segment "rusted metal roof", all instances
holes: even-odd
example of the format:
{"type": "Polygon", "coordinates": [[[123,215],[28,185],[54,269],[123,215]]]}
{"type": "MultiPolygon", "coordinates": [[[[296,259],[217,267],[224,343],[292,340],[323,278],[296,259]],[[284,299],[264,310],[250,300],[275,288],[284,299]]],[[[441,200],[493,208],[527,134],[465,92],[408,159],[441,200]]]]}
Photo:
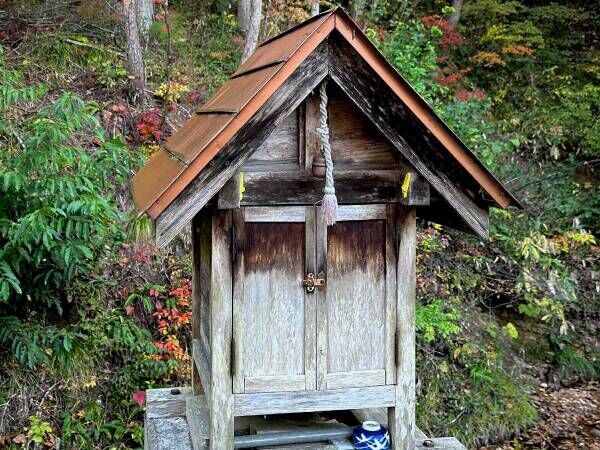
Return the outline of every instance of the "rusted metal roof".
{"type": "Polygon", "coordinates": [[[443,122],[387,61],[346,13],[340,7],[318,15],[262,44],[256,51],[232,76],[207,103],[166,142],[166,151],[161,151],[148,162],[133,179],[133,193],[135,204],[140,213],[146,212],[154,219],[159,216],[256,112],[308,56],[335,30],[351,45],[389,86],[412,113],[423,123],[454,158],[479,184],[499,206],[506,207],[511,204],[520,205],[517,201],[443,122]]]}

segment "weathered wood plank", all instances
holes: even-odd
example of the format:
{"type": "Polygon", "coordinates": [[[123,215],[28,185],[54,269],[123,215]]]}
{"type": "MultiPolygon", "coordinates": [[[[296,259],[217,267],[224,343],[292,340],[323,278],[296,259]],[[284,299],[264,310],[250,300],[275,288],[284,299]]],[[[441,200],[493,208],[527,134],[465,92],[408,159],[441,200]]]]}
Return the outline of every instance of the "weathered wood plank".
{"type": "Polygon", "coordinates": [[[244,301],[245,261],[245,253],[244,249],[245,235],[245,222],[246,208],[240,208],[232,212],[233,220],[233,249],[232,253],[233,263],[233,309],[232,314],[233,328],[232,332],[233,336],[233,364],[234,364],[232,381],[234,393],[244,393],[244,385],[243,356],[245,349],[245,341],[243,336],[245,317],[245,313],[242,307],[244,301]]]}
{"type": "Polygon", "coordinates": [[[314,158],[319,155],[321,146],[320,139],[316,131],[319,125],[319,103],[320,101],[318,92],[314,92],[308,95],[304,103],[305,110],[304,131],[305,158],[304,165],[305,169],[310,173],[312,172],[312,166],[314,158]]]}
{"type": "Polygon", "coordinates": [[[306,389],[306,375],[265,375],[263,376],[246,376],[244,379],[244,392],[247,393],[269,392],[286,391],[297,391],[306,389]]]}
{"type": "Polygon", "coordinates": [[[176,387],[172,388],[167,388],[151,389],[146,391],[146,418],[172,417],[185,416],[185,405],[186,399],[192,396],[192,389],[188,387],[176,387]]]}
{"type": "Polygon", "coordinates": [[[212,161],[159,216],[156,221],[156,241],[159,246],[163,246],[176,236],[191,219],[222,187],[227,180],[232,177],[273,131],[278,124],[282,122],[325,77],[328,73],[327,56],[327,44],[323,43],[307,57],[304,61],[270,98],[266,101],[264,105],[222,149],[212,161]]]}
{"type": "Polygon", "coordinates": [[[213,216],[212,235],[212,263],[210,301],[211,382],[209,403],[210,413],[210,427],[211,433],[210,450],[220,450],[233,448],[234,424],[234,402],[232,390],[231,369],[232,313],[232,264],[231,260],[232,242],[232,216],[231,211],[215,211],[213,216]]]}
{"type": "Polygon", "coordinates": [[[385,324],[385,360],[386,384],[393,385],[396,381],[396,367],[395,363],[396,341],[396,287],[397,245],[397,206],[392,204],[386,206],[385,267],[386,280],[385,289],[385,306],[386,310],[385,315],[386,319],[385,324]]]}
{"type": "MultiPolygon", "coordinates": [[[[315,177],[309,172],[258,172],[244,174],[244,185],[245,191],[241,202],[242,206],[287,205],[302,205],[311,206],[322,200],[323,195],[324,179],[315,177]]],[[[354,170],[350,171],[334,171],[336,195],[340,204],[358,204],[391,203],[400,201],[400,171],[392,170],[354,170]]]]}
{"type": "Polygon", "coordinates": [[[275,129],[243,166],[244,171],[297,170],[300,168],[299,141],[299,108],[287,116],[275,129]]]}
{"type": "Polygon", "coordinates": [[[193,448],[193,450],[208,450],[209,446],[210,432],[210,417],[208,405],[206,398],[202,395],[187,398],[186,405],[186,416],[193,448]]]}
{"type": "MultiPolygon", "coordinates": [[[[316,390],[317,355],[317,307],[315,294],[310,293],[305,293],[305,347],[304,356],[306,387],[307,390],[316,390]]],[[[317,211],[315,207],[305,207],[305,273],[316,273],[316,247],[315,243],[316,237],[316,213],[317,211]]]]}
{"type": "Polygon", "coordinates": [[[415,419],[415,302],[416,278],[416,212],[415,207],[399,207],[399,234],[397,276],[396,333],[397,338],[396,359],[397,367],[396,406],[389,409],[389,422],[392,441],[395,450],[410,450],[414,449],[415,419]]]}
{"type": "Polygon", "coordinates": [[[306,219],[306,208],[303,206],[277,207],[262,207],[258,206],[256,207],[247,207],[243,208],[244,214],[244,220],[247,222],[263,222],[267,223],[272,222],[304,222],[306,219]]]}
{"type": "Polygon", "coordinates": [[[398,102],[397,97],[387,84],[380,78],[360,55],[346,42],[332,35],[329,39],[329,53],[330,75],[352,101],[375,125],[379,130],[416,170],[426,178],[429,182],[461,216],[474,232],[483,237],[487,237],[488,227],[488,211],[474,201],[474,194],[480,188],[473,182],[465,188],[460,186],[472,178],[451,159],[447,157],[447,153],[436,144],[435,140],[425,126],[417,120],[398,102]],[[450,174],[452,168],[456,170],[456,174],[450,174]],[[471,192],[471,197],[465,192],[471,192]]]}
{"type": "MultiPolygon", "coordinates": [[[[354,379],[358,386],[363,386],[365,381],[371,381],[377,384],[385,384],[385,363],[386,297],[385,293],[386,283],[385,262],[386,220],[369,220],[353,221],[339,221],[334,225],[326,228],[327,238],[326,304],[327,324],[327,387],[330,388],[330,374],[350,372],[356,372],[354,379]],[[382,377],[365,377],[358,374],[365,371],[377,371],[382,377]]],[[[352,377],[343,376],[345,384],[352,382],[352,377]]],[[[342,381],[333,377],[331,381],[333,385],[342,381]]]]}
{"type": "Polygon", "coordinates": [[[306,377],[305,355],[306,341],[312,339],[306,332],[306,316],[307,300],[302,281],[305,276],[306,228],[304,223],[292,222],[247,222],[243,224],[243,236],[236,232],[236,248],[237,260],[241,260],[243,252],[244,270],[234,281],[235,300],[234,309],[236,320],[236,352],[239,362],[235,378],[244,377],[244,392],[255,392],[261,388],[266,392],[281,391],[300,387],[298,376],[306,377]]]}
{"type": "Polygon", "coordinates": [[[385,385],[386,374],[384,369],[380,369],[378,370],[360,370],[345,372],[328,373],[326,376],[326,383],[327,389],[342,389],[356,387],[385,385]]]}
{"type": "Polygon", "coordinates": [[[376,220],[382,220],[386,218],[386,205],[382,204],[368,204],[364,205],[339,205],[337,212],[337,221],[353,221],[376,220]]]}
{"type": "Polygon", "coordinates": [[[428,206],[430,203],[430,185],[425,178],[415,171],[405,173],[402,179],[401,192],[401,203],[410,206],[428,206]]]}
{"type": "Polygon", "coordinates": [[[193,356],[194,368],[197,372],[202,385],[204,387],[203,392],[198,393],[194,390],[194,395],[205,394],[207,398],[210,398],[211,375],[210,360],[205,344],[199,339],[196,337],[193,341],[193,356]]]}
{"type": "MultiPolygon", "coordinates": [[[[201,295],[200,291],[201,277],[201,231],[200,216],[196,215],[192,221],[192,312],[192,317],[191,324],[193,340],[200,339],[201,333],[200,329],[201,327],[201,295]]],[[[192,387],[194,394],[198,395],[204,392],[196,363],[192,365],[192,387]]],[[[192,352],[193,358],[195,350],[192,347],[192,352]]]]}
{"type": "Polygon", "coordinates": [[[239,208],[242,197],[243,179],[244,175],[243,172],[237,172],[221,189],[218,194],[218,209],[230,209],[239,208]]]}
{"type": "Polygon", "coordinates": [[[279,414],[298,412],[304,412],[340,410],[377,407],[392,407],[396,401],[396,390],[394,386],[377,386],[373,387],[331,390],[249,394],[238,394],[234,395],[235,412],[236,416],[279,414]]]}
{"type": "MultiPolygon", "coordinates": [[[[316,349],[317,353],[316,366],[316,389],[320,391],[326,389],[326,376],[328,369],[328,325],[327,306],[326,302],[327,298],[326,290],[315,289],[314,293],[317,312],[316,335],[316,349]]],[[[315,208],[316,233],[315,239],[316,259],[316,270],[315,275],[327,273],[327,226],[324,221],[321,207],[315,208]]]]}

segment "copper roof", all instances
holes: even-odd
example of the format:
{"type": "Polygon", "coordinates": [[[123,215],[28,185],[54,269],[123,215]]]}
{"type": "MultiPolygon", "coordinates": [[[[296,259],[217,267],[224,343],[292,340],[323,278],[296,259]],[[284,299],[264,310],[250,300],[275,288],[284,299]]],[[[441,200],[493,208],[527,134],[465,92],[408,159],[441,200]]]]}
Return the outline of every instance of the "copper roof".
{"type": "Polygon", "coordinates": [[[348,15],[340,7],[318,15],[262,44],[255,52],[196,114],[168,139],[164,150],[160,150],[134,177],[132,183],[134,201],[139,212],[147,212],[154,220],[164,211],[220,150],[262,106],[265,102],[330,33],[336,29],[389,86],[414,115],[425,125],[452,156],[479,184],[500,207],[519,203],[482,164],[476,157],[436,115],[426,103],[385,59],[348,15]]]}

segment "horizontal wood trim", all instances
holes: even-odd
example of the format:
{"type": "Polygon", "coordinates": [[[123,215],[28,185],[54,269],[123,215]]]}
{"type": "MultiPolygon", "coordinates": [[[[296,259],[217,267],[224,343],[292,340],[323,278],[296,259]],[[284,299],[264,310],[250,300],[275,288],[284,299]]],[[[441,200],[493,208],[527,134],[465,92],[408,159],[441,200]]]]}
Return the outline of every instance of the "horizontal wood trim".
{"type": "Polygon", "coordinates": [[[150,389],[146,391],[146,418],[180,417],[185,416],[186,408],[186,399],[190,398],[193,396],[191,387],[183,387],[179,388],[168,388],[150,389]]]}
{"type": "Polygon", "coordinates": [[[211,381],[210,358],[205,346],[200,339],[193,339],[193,361],[196,366],[204,392],[207,398],[210,398],[211,381]]]}
{"type": "Polygon", "coordinates": [[[348,372],[330,373],[326,375],[326,383],[327,389],[341,389],[357,387],[376,386],[380,386],[385,385],[385,370],[379,370],[356,371],[348,372]]]}
{"type": "MultiPolygon", "coordinates": [[[[312,206],[322,200],[325,179],[314,177],[309,171],[297,171],[295,172],[244,172],[244,192],[241,202],[242,206],[275,205],[303,205],[312,206]]],[[[391,203],[400,201],[400,180],[401,170],[363,170],[361,171],[335,171],[334,176],[336,194],[339,204],[358,204],[391,203]]]]}
{"type": "Polygon", "coordinates": [[[377,386],[371,387],[331,390],[270,393],[240,394],[234,394],[234,416],[240,416],[278,414],[297,412],[309,412],[382,407],[391,407],[395,405],[396,386],[377,386]]]}
{"type": "Polygon", "coordinates": [[[372,204],[367,205],[339,205],[337,212],[337,221],[348,221],[371,220],[382,220],[386,219],[386,205],[380,204],[372,204]]]}
{"type": "Polygon", "coordinates": [[[275,222],[305,222],[305,206],[298,206],[296,207],[248,207],[244,208],[244,218],[245,222],[264,222],[268,223],[275,222]]]}
{"type": "Polygon", "coordinates": [[[245,377],[244,382],[244,389],[245,393],[273,392],[288,391],[301,391],[306,389],[306,379],[305,375],[274,375],[270,376],[261,376],[245,377]]]}

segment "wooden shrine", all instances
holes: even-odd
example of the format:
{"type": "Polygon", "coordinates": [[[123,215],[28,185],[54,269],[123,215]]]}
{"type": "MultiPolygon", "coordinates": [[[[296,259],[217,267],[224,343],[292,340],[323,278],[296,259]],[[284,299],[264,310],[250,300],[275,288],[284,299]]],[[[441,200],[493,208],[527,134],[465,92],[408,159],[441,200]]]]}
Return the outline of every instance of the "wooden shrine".
{"type": "Polygon", "coordinates": [[[233,449],[234,418],[298,412],[386,408],[394,449],[415,449],[415,262],[417,217],[486,236],[489,208],[519,204],[386,61],[341,8],[321,14],[262,44],[209,101],[167,141],[166,148],[156,153],[132,181],[137,209],[154,219],[157,244],[166,245],[191,222],[193,250],[193,395],[204,395],[209,411],[209,447],[214,450],[233,449]],[[338,208],[336,225],[326,226],[319,202],[323,195],[321,142],[317,133],[319,118],[319,86],[327,81],[327,113],[338,208]]]}

